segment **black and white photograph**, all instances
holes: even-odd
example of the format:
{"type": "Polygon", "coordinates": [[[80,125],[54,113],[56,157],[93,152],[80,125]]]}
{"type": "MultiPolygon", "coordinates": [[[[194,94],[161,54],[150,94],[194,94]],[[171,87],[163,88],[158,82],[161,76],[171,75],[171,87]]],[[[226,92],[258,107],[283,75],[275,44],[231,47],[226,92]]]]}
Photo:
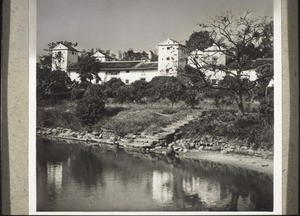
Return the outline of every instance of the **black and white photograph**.
{"type": "Polygon", "coordinates": [[[36,102],[35,112],[36,136],[34,146],[34,169],[35,177],[33,194],[35,211],[42,214],[63,213],[91,213],[120,214],[144,212],[154,214],[174,212],[180,214],[220,213],[229,214],[272,214],[278,206],[275,200],[281,195],[275,183],[280,177],[280,146],[280,139],[276,139],[276,115],[277,110],[276,92],[280,86],[278,78],[281,72],[275,61],[276,56],[274,27],[276,23],[273,0],[50,0],[36,0],[36,60],[35,83],[36,95],[31,95],[36,102]]]}

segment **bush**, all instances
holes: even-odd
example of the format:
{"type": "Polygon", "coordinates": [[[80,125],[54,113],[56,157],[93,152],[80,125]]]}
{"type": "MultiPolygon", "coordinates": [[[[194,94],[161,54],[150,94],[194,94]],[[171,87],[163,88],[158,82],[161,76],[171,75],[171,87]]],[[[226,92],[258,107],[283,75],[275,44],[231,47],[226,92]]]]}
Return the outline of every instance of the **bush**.
{"type": "Polygon", "coordinates": [[[74,99],[82,99],[83,96],[85,92],[85,89],[81,89],[76,87],[74,87],[71,92],[71,98],[74,99]]]}
{"type": "Polygon", "coordinates": [[[73,130],[81,130],[82,128],[81,124],[75,114],[71,111],[66,110],[60,107],[54,107],[50,109],[40,108],[38,108],[37,113],[37,126],[48,127],[58,127],[69,128],[73,130]]]}
{"type": "Polygon", "coordinates": [[[195,108],[196,105],[198,105],[201,99],[200,95],[197,90],[190,89],[186,89],[184,95],[183,99],[186,105],[191,106],[193,108],[195,108]]]}
{"type": "Polygon", "coordinates": [[[52,71],[49,69],[42,69],[38,68],[37,71],[37,95],[39,100],[42,99],[65,99],[70,97],[70,88],[72,83],[70,78],[69,77],[66,72],[57,70],[58,71],[52,71]]]}
{"type": "Polygon", "coordinates": [[[131,91],[130,93],[131,97],[131,101],[133,102],[140,103],[144,103],[144,102],[143,98],[147,97],[148,90],[148,86],[149,86],[148,82],[142,80],[138,80],[134,82],[130,85],[131,87],[131,91]]]}
{"type": "Polygon", "coordinates": [[[192,123],[187,126],[183,128],[183,137],[188,138],[198,138],[204,135],[220,136],[225,137],[231,139],[246,140],[247,139],[249,143],[256,143],[258,147],[263,147],[269,148],[273,146],[273,124],[271,115],[262,115],[258,114],[252,115],[237,116],[234,112],[216,110],[204,112],[200,120],[192,123]]]}
{"type": "Polygon", "coordinates": [[[90,125],[95,123],[100,120],[103,115],[104,115],[105,109],[105,97],[103,89],[104,88],[100,85],[91,85],[87,90],[81,100],[79,100],[76,109],[76,114],[81,121],[82,123],[90,125]]]}
{"type": "Polygon", "coordinates": [[[177,78],[172,76],[171,77],[167,76],[160,76],[158,77],[154,77],[149,84],[149,94],[151,97],[152,101],[157,101],[160,99],[167,99],[171,101],[172,105],[173,106],[175,102],[177,102],[182,99],[184,92],[184,88],[183,86],[177,78]]]}
{"type": "Polygon", "coordinates": [[[124,86],[120,86],[117,90],[116,88],[115,94],[116,93],[115,97],[115,101],[121,103],[128,102],[133,100],[132,91],[132,87],[129,85],[122,85],[124,86]]]}
{"type": "Polygon", "coordinates": [[[119,93],[119,91],[118,93],[120,87],[125,86],[125,83],[122,82],[121,79],[117,78],[113,78],[108,81],[109,82],[104,83],[104,92],[107,98],[112,98],[116,99],[119,93]]]}

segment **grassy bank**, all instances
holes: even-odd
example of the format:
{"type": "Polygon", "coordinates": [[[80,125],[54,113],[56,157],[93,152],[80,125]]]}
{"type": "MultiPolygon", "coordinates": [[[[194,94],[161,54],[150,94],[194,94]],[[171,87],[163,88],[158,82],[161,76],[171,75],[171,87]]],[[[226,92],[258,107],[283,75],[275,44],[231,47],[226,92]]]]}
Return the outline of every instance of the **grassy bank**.
{"type": "Polygon", "coordinates": [[[172,107],[166,102],[146,104],[136,104],[132,103],[122,104],[112,103],[106,104],[104,115],[97,123],[91,126],[82,124],[76,115],[76,101],[71,101],[65,100],[58,103],[44,103],[39,106],[37,110],[37,127],[59,127],[68,128],[77,131],[88,131],[86,130],[100,131],[104,129],[113,131],[117,135],[123,137],[128,134],[151,133],[158,132],[163,128],[173,122],[184,118],[188,115],[198,112],[199,109],[190,109],[181,103],[177,103],[172,107]]]}

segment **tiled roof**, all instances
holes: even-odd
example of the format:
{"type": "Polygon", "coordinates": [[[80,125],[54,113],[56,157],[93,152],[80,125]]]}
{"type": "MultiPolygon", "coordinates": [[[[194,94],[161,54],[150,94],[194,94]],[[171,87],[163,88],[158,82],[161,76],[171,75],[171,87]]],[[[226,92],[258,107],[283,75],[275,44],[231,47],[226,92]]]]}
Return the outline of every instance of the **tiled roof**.
{"type": "Polygon", "coordinates": [[[105,53],[102,52],[98,50],[98,51],[96,52],[91,56],[98,57],[100,56],[95,54],[99,53],[102,54],[104,56],[109,59],[114,59],[114,58],[105,53]]]}
{"type": "Polygon", "coordinates": [[[146,62],[137,66],[137,69],[158,69],[158,62],[146,62]]]}
{"type": "Polygon", "coordinates": [[[184,46],[184,45],[173,39],[169,38],[164,41],[160,43],[159,42],[159,46],[165,46],[170,44],[167,44],[168,41],[170,41],[174,44],[178,44],[179,45],[184,46]]]}
{"type": "Polygon", "coordinates": [[[252,65],[252,67],[256,68],[257,67],[268,63],[269,64],[273,64],[273,58],[260,58],[256,59],[252,65]]]}
{"type": "Polygon", "coordinates": [[[130,69],[135,68],[139,64],[143,62],[141,61],[112,61],[108,62],[100,62],[101,70],[113,70],[130,69]]]}
{"type": "Polygon", "coordinates": [[[66,46],[66,49],[74,52],[80,52],[78,50],[73,47],[72,46],[60,43],[59,45],[58,43],[58,45],[51,50],[66,50],[64,49],[60,49],[56,48],[56,47],[61,44],[61,46],[62,44],[65,48],[66,46]]]}
{"type": "MultiPolygon", "coordinates": [[[[257,59],[247,63],[246,64],[244,67],[246,69],[254,69],[262,65],[267,64],[273,64],[273,58],[259,58],[257,59]]],[[[232,69],[237,68],[237,63],[235,62],[233,62],[227,65],[227,66],[232,69]]]]}
{"type": "Polygon", "coordinates": [[[157,69],[158,67],[158,62],[152,62],[134,61],[111,61],[109,62],[102,62],[100,63],[101,71],[118,70],[144,70],[157,69]]]}

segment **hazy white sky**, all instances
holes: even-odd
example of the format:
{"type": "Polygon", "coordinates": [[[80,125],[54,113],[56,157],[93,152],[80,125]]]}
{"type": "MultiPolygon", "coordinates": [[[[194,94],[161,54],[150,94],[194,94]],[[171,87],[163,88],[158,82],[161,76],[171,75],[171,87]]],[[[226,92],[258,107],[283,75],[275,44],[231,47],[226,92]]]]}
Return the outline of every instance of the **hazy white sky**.
{"type": "Polygon", "coordinates": [[[184,41],[190,36],[192,32],[198,30],[197,23],[207,22],[209,18],[220,13],[220,12],[230,10],[237,14],[249,9],[253,10],[253,15],[258,16],[273,16],[273,0],[37,0],[37,49],[38,55],[46,47],[49,42],[61,40],[65,40],[79,43],[78,49],[89,48],[97,48],[119,50],[125,50],[132,48],[137,51],[155,49],[158,43],[162,42],[169,37],[179,41],[184,41]]]}

